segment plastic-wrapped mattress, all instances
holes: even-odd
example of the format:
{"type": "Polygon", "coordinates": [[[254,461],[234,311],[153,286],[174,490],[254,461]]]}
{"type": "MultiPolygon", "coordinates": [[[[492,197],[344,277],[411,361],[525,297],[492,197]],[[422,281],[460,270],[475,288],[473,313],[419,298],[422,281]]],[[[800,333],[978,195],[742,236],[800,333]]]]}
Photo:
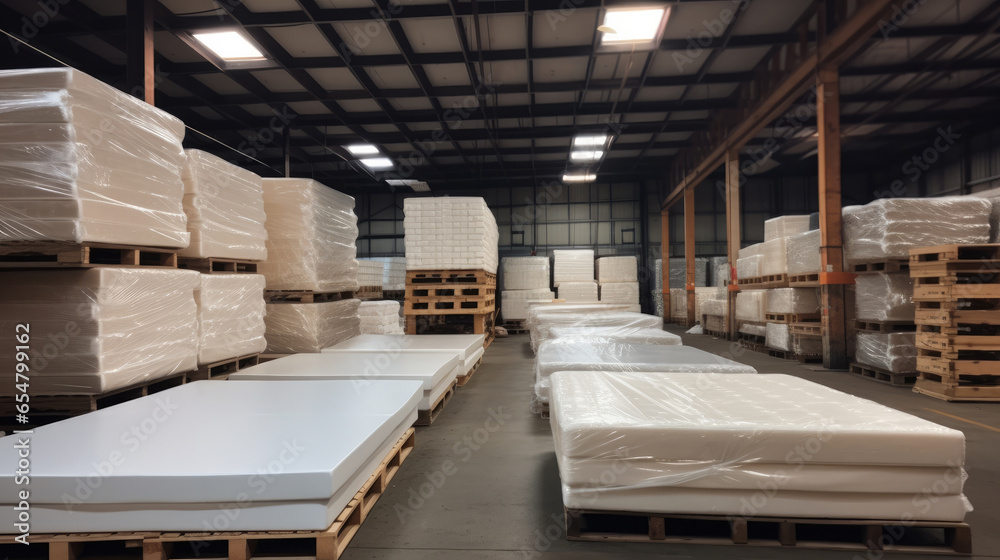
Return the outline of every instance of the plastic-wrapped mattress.
{"type": "Polygon", "coordinates": [[[623,256],[619,257],[602,257],[597,259],[595,263],[596,279],[601,283],[608,283],[627,282],[631,283],[638,282],[638,265],[636,256],[623,256]]]}
{"type": "Polygon", "coordinates": [[[424,353],[455,352],[462,361],[462,376],[472,368],[484,354],[485,335],[471,334],[433,334],[411,335],[373,335],[363,334],[323,349],[322,353],[364,353],[372,351],[382,351],[410,353],[424,353]]]}
{"type": "Polygon", "coordinates": [[[410,197],[403,200],[406,261],[408,270],[458,269],[469,270],[485,270],[492,273],[497,272],[499,262],[498,253],[499,232],[495,217],[482,197],[447,197],[410,197]]]}
{"type": "Polygon", "coordinates": [[[595,281],[595,263],[593,250],[553,250],[553,286],[559,288],[564,282],[588,282],[595,281]]]}
{"type": "Polygon", "coordinates": [[[609,327],[632,328],[662,328],[662,318],[656,316],[630,312],[611,312],[598,314],[590,313],[576,314],[560,313],[548,315],[541,315],[535,327],[530,332],[530,337],[532,349],[537,351],[539,344],[554,337],[550,330],[556,327],[609,327]]]}
{"type": "Polygon", "coordinates": [[[527,257],[504,257],[501,261],[503,290],[548,290],[550,285],[550,261],[548,257],[529,256],[527,257]]]}
{"type": "Polygon", "coordinates": [[[263,297],[265,282],[263,275],[253,274],[201,274],[199,288],[194,292],[198,308],[199,340],[198,363],[205,364],[261,352],[266,349],[264,314],[265,304],[263,297]]]}
{"type": "Polygon", "coordinates": [[[855,306],[857,319],[869,321],[914,321],[915,315],[915,305],[912,301],[913,289],[913,281],[907,273],[877,273],[859,275],[855,280],[855,306]]]}
{"type": "Polygon", "coordinates": [[[550,330],[551,340],[558,340],[575,339],[582,342],[588,341],[595,344],[606,343],[650,345],[682,345],[681,338],[673,333],[666,332],[661,328],[637,327],[555,327],[550,330]]]}
{"type": "Polygon", "coordinates": [[[317,352],[360,334],[360,321],[358,313],[360,300],[350,299],[338,301],[317,303],[287,303],[267,304],[265,317],[267,348],[267,352],[281,354],[305,352],[317,352]]]}
{"type": "Polygon", "coordinates": [[[917,350],[915,344],[916,334],[911,332],[881,333],[857,332],[855,358],[860,363],[898,373],[916,371],[916,362],[917,350]]]}

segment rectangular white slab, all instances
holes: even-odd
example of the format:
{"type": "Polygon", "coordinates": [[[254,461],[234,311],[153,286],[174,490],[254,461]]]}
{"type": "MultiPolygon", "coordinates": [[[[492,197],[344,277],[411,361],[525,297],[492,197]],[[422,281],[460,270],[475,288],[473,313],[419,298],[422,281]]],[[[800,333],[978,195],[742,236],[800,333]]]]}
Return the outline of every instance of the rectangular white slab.
{"type": "Polygon", "coordinates": [[[370,351],[338,354],[323,353],[291,355],[250,367],[230,376],[229,380],[310,380],[333,379],[350,380],[352,385],[362,387],[372,380],[419,380],[424,391],[430,391],[446,378],[453,379],[456,369],[460,363],[455,353],[421,353],[418,359],[399,351],[370,351]]]}
{"type": "Polygon", "coordinates": [[[428,352],[457,351],[462,360],[466,360],[477,348],[482,349],[485,339],[484,335],[446,334],[427,334],[425,335],[363,335],[357,336],[330,347],[324,348],[322,352],[329,353],[358,352],[396,350],[408,352],[428,352]]]}

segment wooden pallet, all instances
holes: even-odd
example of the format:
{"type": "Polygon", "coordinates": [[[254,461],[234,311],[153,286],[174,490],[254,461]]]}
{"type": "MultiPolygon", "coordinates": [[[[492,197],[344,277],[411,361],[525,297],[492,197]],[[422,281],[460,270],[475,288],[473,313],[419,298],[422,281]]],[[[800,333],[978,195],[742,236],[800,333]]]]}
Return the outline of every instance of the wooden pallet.
{"type": "Polygon", "coordinates": [[[383,299],[388,300],[403,300],[405,297],[405,290],[383,290],[383,299]]]}
{"type": "Polygon", "coordinates": [[[482,364],[483,358],[481,357],[473,366],[470,370],[463,375],[457,378],[457,385],[463,387],[468,384],[472,377],[474,373],[476,373],[482,364]]]}
{"type": "Polygon", "coordinates": [[[496,291],[496,285],[480,284],[423,284],[407,285],[405,292],[405,299],[416,298],[473,297],[484,297],[491,296],[495,297],[496,291]]]}
{"type": "Polygon", "coordinates": [[[855,331],[885,334],[885,333],[904,332],[916,332],[916,327],[913,322],[905,321],[870,321],[856,320],[854,325],[855,331]]]}
{"type": "Polygon", "coordinates": [[[526,334],[530,331],[525,326],[526,321],[520,320],[516,321],[505,321],[501,326],[510,334],[526,334]]]}
{"type": "Polygon", "coordinates": [[[788,287],[789,283],[789,279],[787,274],[780,274],[776,275],[766,275],[755,277],[743,278],[737,279],[737,285],[742,289],[770,289],[788,287]]]}
{"type": "Polygon", "coordinates": [[[914,386],[914,392],[951,402],[1000,402],[1000,386],[956,386],[922,378],[917,380],[914,386]]]}
{"type": "Polygon", "coordinates": [[[407,298],[404,303],[404,315],[436,315],[459,314],[484,314],[493,313],[496,309],[496,302],[495,295],[488,296],[452,297],[407,298]]]}
{"type": "Polygon", "coordinates": [[[383,299],[383,294],[381,286],[361,286],[355,293],[353,297],[364,300],[379,300],[383,299]]]}
{"type": "MultiPolygon", "coordinates": [[[[30,538],[31,546],[43,548],[38,557],[53,560],[74,560],[124,558],[150,560],[165,560],[203,557],[242,560],[288,557],[290,551],[306,550],[302,555],[321,560],[337,560],[343,553],[414,447],[414,428],[409,428],[329,528],[318,531],[227,532],[151,532],[72,534],[32,534],[30,538]]],[[[14,535],[2,535],[0,539],[0,555],[8,555],[12,558],[24,557],[24,546],[13,542],[14,535]]]]}
{"type": "Polygon", "coordinates": [[[882,550],[904,553],[967,555],[972,551],[971,527],[967,523],[910,521],[903,524],[898,520],[876,520],[752,517],[712,515],[670,514],[564,509],[567,539],[580,541],[755,546],[790,547],[809,549],[876,551],[880,557],[882,550]],[[936,540],[930,530],[943,532],[943,541],[936,540]]]}
{"type": "Polygon", "coordinates": [[[824,330],[821,322],[796,322],[789,324],[789,331],[791,335],[807,337],[822,337],[824,330]]]}
{"type": "Polygon", "coordinates": [[[805,314],[783,313],[765,313],[766,322],[773,323],[791,324],[791,323],[820,322],[822,317],[819,313],[805,314]]]}
{"type": "Polygon", "coordinates": [[[820,287],[819,278],[819,273],[812,273],[814,274],[789,275],[788,282],[789,287],[820,287]]]}
{"type": "Polygon", "coordinates": [[[930,263],[946,261],[951,262],[958,261],[975,262],[1000,260],[1000,244],[953,244],[910,249],[910,263],[930,263]]]}
{"type": "Polygon", "coordinates": [[[781,350],[767,347],[767,353],[769,356],[781,359],[798,361],[800,363],[809,363],[822,362],[823,357],[820,355],[799,355],[792,351],[781,350]]]}
{"type": "Polygon", "coordinates": [[[725,339],[728,337],[728,333],[712,330],[707,329],[703,329],[703,334],[717,338],[721,339],[725,339]]]}
{"type": "Polygon", "coordinates": [[[1000,299],[1000,284],[990,284],[978,283],[976,284],[941,284],[915,285],[912,300],[916,302],[957,302],[961,300],[990,299],[1000,299]]]}
{"type": "Polygon", "coordinates": [[[296,355],[292,353],[285,354],[271,353],[261,353],[259,356],[259,363],[263,363],[265,362],[274,360],[289,356],[296,355]]]}
{"type": "Polygon", "coordinates": [[[908,272],[910,264],[909,259],[894,259],[890,260],[868,263],[854,264],[849,266],[847,272],[855,274],[892,273],[908,272]]]}
{"type": "Polygon", "coordinates": [[[265,290],[264,295],[265,301],[270,304],[285,303],[320,303],[345,300],[354,298],[354,292],[350,291],[324,292],[320,292],[305,290],[265,290]]]}
{"type": "Polygon", "coordinates": [[[39,268],[60,267],[67,268],[118,267],[175,268],[178,264],[177,249],[98,243],[86,243],[78,244],[51,242],[31,242],[29,243],[12,243],[0,245],[0,268],[39,268]]]}
{"type": "Polygon", "coordinates": [[[918,332],[916,338],[916,345],[918,349],[933,350],[949,354],[965,351],[992,352],[1000,350],[1000,336],[968,335],[925,332],[918,332]]]}
{"type": "Polygon", "coordinates": [[[494,317],[493,313],[479,314],[406,314],[406,335],[425,334],[485,334],[489,340],[491,335],[496,335],[493,331],[494,317]]]}
{"type": "Polygon", "coordinates": [[[406,277],[406,282],[408,286],[412,284],[436,284],[459,283],[479,284],[490,285],[495,287],[497,278],[495,273],[488,272],[484,270],[460,270],[441,269],[437,270],[407,270],[406,277]]]}
{"type": "Polygon", "coordinates": [[[964,325],[993,325],[1000,324],[1000,310],[990,309],[965,309],[931,306],[932,302],[920,302],[921,306],[915,310],[915,323],[923,325],[934,325],[942,327],[958,327],[964,325]]]}
{"type": "Polygon", "coordinates": [[[441,397],[433,405],[430,410],[418,410],[418,418],[413,426],[430,426],[454,395],[457,385],[457,381],[453,381],[451,385],[441,397]]]}
{"type": "Polygon", "coordinates": [[[178,257],[177,264],[178,268],[194,270],[207,274],[257,274],[259,261],[215,258],[202,258],[178,257]]]}
{"type": "Polygon", "coordinates": [[[261,354],[257,353],[215,362],[210,364],[200,365],[197,371],[189,375],[189,381],[202,380],[223,380],[228,379],[229,375],[243,369],[259,364],[261,354]]]}
{"type": "Polygon", "coordinates": [[[958,373],[954,372],[943,373],[920,371],[919,378],[950,386],[959,387],[965,387],[1000,388],[1000,370],[994,369],[991,373],[983,374],[958,373]]]}
{"type": "Polygon", "coordinates": [[[738,342],[739,346],[744,349],[764,354],[769,354],[769,348],[762,342],[755,342],[745,339],[739,339],[738,342]]]}
{"type": "Polygon", "coordinates": [[[942,376],[963,375],[973,376],[994,375],[1000,373],[1000,353],[992,352],[965,352],[953,353],[917,348],[917,367],[919,371],[937,374],[942,376]]]}
{"type": "Polygon", "coordinates": [[[855,362],[850,364],[850,372],[870,380],[898,387],[909,387],[913,385],[919,376],[916,372],[894,372],[877,367],[855,362]]]}
{"type": "Polygon", "coordinates": [[[766,335],[754,335],[741,332],[737,332],[737,340],[740,342],[746,342],[749,344],[764,345],[766,340],[766,335]]]}

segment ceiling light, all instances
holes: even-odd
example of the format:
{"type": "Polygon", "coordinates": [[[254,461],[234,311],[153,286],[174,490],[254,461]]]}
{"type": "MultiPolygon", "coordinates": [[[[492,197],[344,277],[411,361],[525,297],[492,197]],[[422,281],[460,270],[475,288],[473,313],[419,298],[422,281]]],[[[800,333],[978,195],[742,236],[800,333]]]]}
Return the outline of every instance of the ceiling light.
{"type": "Polygon", "coordinates": [[[379,149],[375,146],[371,144],[356,144],[352,145],[346,146],[346,148],[351,154],[356,156],[363,155],[370,155],[379,154],[379,149]]]}
{"type": "Polygon", "coordinates": [[[386,181],[386,183],[391,186],[407,186],[416,192],[426,192],[430,191],[429,185],[425,182],[411,179],[391,179],[386,181]]]}
{"type": "Polygon", "coordinates": [[[225,61],[263,60],[265,57],[259,49],[240,33],[236,31],[223,31],[219,32],[194,33],[193,37],[217,56],[225,61]]]}
{"type": "Polygon", "coordinates": [[[601,44],[644,43],[654,41],[661,30],[666,8],[632,8],[630,9],[609,9],[605,14],[604,20],[599,29],[602,33],[601,44]]]}
{"type": "Polygon", "coordinates": [[[368,158],[359,160],[361,164],[371,169],[385,169],[394,167],[393,161],[390,158],[382,157],[377,158],[368,158]]]}
{"type": "Polygon", "coordinates": [[[607,142],[608,136],[604,134],[600,135],[596,135],[578,136],[573,139],[573,146],[602,146],[607,142]]]}
{"type": "Polygon", "coordinates": [[[414,192],[429,192],[430,190],[429,186],[426,182],[420,181],[414,181],[410,186],[414,192]]]}
{"type": "Polygon", "coordinates": [[[604,152],[601,150],[592,151],[588,150],[589,151],[573,151],[570,156],[572,160],[579,160],[594,161],[599,159],[603,156],[604,152]]]}
{"type": "Polygon", "coordinates": [[[564,174],[562,178],[563,182],[591,182],[596,180],[596,174],[580,174],[576,175],[564,174]]]}

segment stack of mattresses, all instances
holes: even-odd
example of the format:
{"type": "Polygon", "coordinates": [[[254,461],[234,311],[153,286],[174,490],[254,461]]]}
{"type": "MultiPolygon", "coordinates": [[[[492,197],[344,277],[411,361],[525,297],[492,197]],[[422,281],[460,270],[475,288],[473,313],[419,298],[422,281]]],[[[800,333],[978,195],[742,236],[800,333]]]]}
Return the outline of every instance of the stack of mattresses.
{"type": "Polygon", "coordinates": [[[261,274],[201,274],[199,285],[194,294],[197,304],[199,333],[198,364],[208,364],[232,358],[263,352],[267,346],[265,338],[265,303],[263,297],[265,279],[261,274]]]}
{"type": "Polygon", "coordinates": [[[657,345],[678,345],[682,343],[679,336],[665,331],[660,328],[621,326],[595,327],[580,326],[582,327],[553,327],[550,331],[551,338],[556,340],[575,339],[582,341],[591,341],[595,343],[604,343],[608,342],[626,344],[657,345]]]}
{"type": "Polygon", "coordinates": [[[454,352],[461,362],[460,375],[464,375],[471,371],[483,356],[485,336],[481,334],[425,334],[423,335],[361,335],[323,349],[322,353],[364,353],[373,351],[390,352],[399,352],[405,354],[414,354],[448,352],[454,352]]]}
{"type": "Polygon", "coordinates": [[[537,323],[532,327],[530,339],[532,349],[537,352],[539,345],[544,341],[555,338],[551,331],[555,327],[608,327],[639,328],[662,328],[662,319],[656,316],[638,313],[615,311],[617,312],[594,313],[590,312],[577,314],[567,313],[539,314],[537,323]]]}
{"type": "Polygon", "coordinates": [[[404,335],[400,320],[400,305],[398,301],[390,300],[383,301],[362,301],[359,307],[360,334],[388,335],[404,335]]]}

